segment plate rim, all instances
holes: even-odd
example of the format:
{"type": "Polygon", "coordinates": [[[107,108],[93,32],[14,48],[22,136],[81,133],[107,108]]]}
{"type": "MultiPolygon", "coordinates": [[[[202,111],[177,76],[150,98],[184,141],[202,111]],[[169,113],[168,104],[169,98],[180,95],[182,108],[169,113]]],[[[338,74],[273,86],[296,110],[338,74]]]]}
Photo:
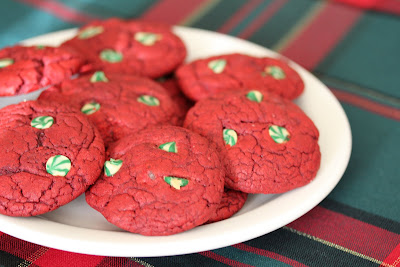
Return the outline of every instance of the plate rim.
{"type": "MultiPolygon", "coordinates": [[[[342,106],[330,90],[312,74],[294,62],[289,62],[299,71],[303,78],[311,79],[324,89],[323,93],[328,96],[338,110],[336,115],[341,117],[345,128],[343,132],[344,149],[340,159],[336,159],[338,167],[333,176],[337,177],[318,193],[311,194],[300,209],[290,211],[290,215],[285,212],[284,216],[275,217],[269,221],[270,225],[267,231],[263,228],[265,221],[256,221],[253,229],[246,229],[238,232],[240,237],[232,237],[229,232],[223,231],[211,241],[219,239],[223,242],[211,242],[205,239],[204,233],[214,225],[223,223],[229,226],[237,224],[245,214],[234,217],[224,221],[202,226],[186,232],[170,236],[160,237],[146,237],[124,232],[112,232],[112,236],[107,236],[100,242],[96,238],[89,240],[78,240],[83,234],[95,236],[102,235],[108,231],[84,228],[71,225],[67,225],[37,217],[23,218],[17,218],[0,215],[1,231],[26,241],[49,247],[77,253],[107,256],[120,256],[149,257],[178,255],[192,253],[224,247],[252,239],[273,231],[295,220],[306,213],[321,202],[333,189],[341,179],[347,167],[350,158],[352,146],[352,140],[350,124],[342,106]],[[129,246],[124,248],[118,245],[118,249],[111,249],[104,245],[118,238],[123,241],[122,246],[129,246]],[[180,239],[187,235],[193,239],[187,240],[179,252],[174,252],[172,246],[177,245],[182,245],[180,240],[176,241],[173,237],[180,239]],[[69,233],[60,237],[54,236],[54,228],[49,232],[49,226],[64,228],[69,233]],[[151,251],[145,251],[140,248],[153,246],[155,241],[160,242],[167,241],[163,246],[158,245],[151,251]],[[131,238],[125,239],[126,235],[137,237],[142,243],[134,245],[129,242],[131,238]],[[19,222],[16,227],[15,221],[19,222]],[[161,248],[165,249],[162,253],[161,248]]],[[[234,42],[239,41],[266,51],[276,57],[285,57],[257,44],[231,36],[211,31],[181,26],[174,26],[174,30],[177,34],[198,33],[227,38],[234,42]]],[[[77,32],[77,28],[48,33],[24,40],[20,43],[26,45],[33,44],[44,38],[72,35],[77,32]]],[[[273,203],[282,198],[286,198],[303,189],[299,188],[283,194],[267,203],[273,203]]],[[[251,211],[255,217],[263,215],[262,206],[251,211]]],[[[222,230],[226,227],[218,226],[217,229],[222,230]]]]}

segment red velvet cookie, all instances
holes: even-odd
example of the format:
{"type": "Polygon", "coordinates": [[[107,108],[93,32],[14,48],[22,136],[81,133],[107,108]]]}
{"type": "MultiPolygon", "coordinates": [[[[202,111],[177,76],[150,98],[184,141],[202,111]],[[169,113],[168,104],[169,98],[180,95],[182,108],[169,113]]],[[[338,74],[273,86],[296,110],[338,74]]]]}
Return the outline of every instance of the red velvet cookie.
{"type": "Polygon", "coordinates": [[[149,128],[137,134],[128,136],[113,144],[108,151],[108,160],[105,164],[105,174],[86,192],[86,200],[89,205],[103,214],[108,221],[125,230],[144,235],[169,235],[185,231],[206,222],[216,210],[222,198],[224,183],[224,172],[219,158],[215,149],[206,138],[183,128],[171,126],[165,126],[154,128],[149,128]]]}
{"type": "Polygon", "coordinates": [[[195,101],[206,98],[214,94],[237,89],[252,90],[264,89],[277,94],[284,98],[292,100],[300,95],[304,89],[304,84],[299,74],[286,63],[278,59],[265,57],[259,58],[241,54],[227,54],[194,61],[179,68],[176,72],[176,76],[181,87],[186,96],[195,101]]]}
{"type": "Polygon", "coordinates": [[[219,221],[224,220],[229,218],[240,210],[246,202],[248,194],[243,192],[234,190],[225,187],[221,202],[217,210],[213,215],[208,221],[207,223],[210,223],[219,221]]]}
{"type": "Polygon", "coordinates": [[[83,193],[99,177],[104,161],[104,145],[99,133],[83,114],[79,114],[68,107],[57,104],[48,104],[44,105],[34,101],[28,101],[15,105],[11,105],[0,110],[0,213],[11,216],[34,216],[51,211],[71,201],[83,193]]]}
{"type": "Polygon", "coordinates": [[[49,85],[58,83],[65,79],[69,79],[74,74],[89,70],[91,67],[87,65],[87,61],[80,55],[67,49],[39,46],[29,47],[16,46],[0,49],[0,96],[11,96],[21,94],[25,94],[49,85]]]}
{"type": "Polygon", "coordinates": [[[111,143],[127,135],[138,131],[150,126],[162,124],[170,124],[174,125],[178,124],[181,111],[178,106],[174,101],[167,93],[164,88],[151,79],[143,77],[113,74],[104,74],[104,72],[98,71],[93,74],[81,76],[76,79],[67,81],[52,87],[43,92],[38,99],[55,103],[67,104],[87,115],[88,119],[92,121],[99,130],[107,147],[111,143]]]}
{"type": "Polygon", "coordinates": [[[175,78],[173,77],[170,77],[166,78],[161,78],[157,80],[166,90],[167,92],[179,107],[179,123],[176,125],[182,125],[187,112],[193,105],[193,102],[191,101],[187,98],[185,96],[182,92],[175,78]]]}
{"type": "Polygon", "coordinates": [[[270,93],[265,90],[253,91],[246,91],[240,90],[221,94],[199,101],[188,113],[184,123],[185,127],[206,137],[215,143],[225,166],[226,172],[225,186],[237,190],[249,193],[282,193],[309,183],[316,175],[320,165],[320,152],[318,142],[319,132],[313,123],[300,108],[293,103],[278,96],[270,93]]]}
{"type": "Polygon", "coordinates": [[[101,69],[108,73],[112,72],[147,76],[153,78],[160,77],[173,71],[182,63],[186,56],[186,49],[183,43],[179,37],[172,33],[170,26],[159,24],[132,20],[126,21],[114,18],[103,21],[96,21],[91,23],[80,29],[76,37],[62,44],[62,47],[70,47],[78,51],[87,57],[90,61],[94,63],[96,69],[101,69]]]}

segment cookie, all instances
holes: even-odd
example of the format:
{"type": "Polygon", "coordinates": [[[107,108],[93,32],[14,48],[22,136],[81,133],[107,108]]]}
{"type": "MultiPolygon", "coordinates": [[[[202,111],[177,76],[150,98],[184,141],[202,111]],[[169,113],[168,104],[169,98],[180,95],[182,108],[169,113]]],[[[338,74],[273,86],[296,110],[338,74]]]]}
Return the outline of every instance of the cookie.
{"type": "Polygon", "coordinates": [[[104,145],[99,133],[83,114],[79,114],[68,107],[57,104],[40,104],[35,101],[29,101],[7,107],[0,110],[0,213],[11,216],[34,216],[54,210],[81,195],[100,176],[104,160],[104,145]]]}
{"type": "Polygon", "coordinates": [[[114,72],[122,74],[141,75],[153,78],[158,78],[173,71],[182,63],[186,56],[186,49],[184,44],[179,37],[172,32],[170,26],[154,23],[133,20],[127,21],[114,18],[103,21],[95,21],[81,28],[74,38],[62,44],[62,47],[67,47],[75,49],[84,55],[94,64],[96,69],[100,69],[108,73],[114,72]]]}
{"type": "Polygon", "coordinates": [[[99,71],[89,75],[83,75],[76,79],[67,81],[46,90],[39,96],[38,100],[43,101],[47,101],[55,103],[66,104],[85,114],[89,120],[93,122],[100,132],[106,146],[115,141],[127,135],[143,129],[149,126],[161,124],[178,124],[180,115],[179,107],[167,93],[164,88],[151,79],[143,77],[114,74],[106,74],[103,72],[99,71]]]}
{"type": "Polygon", "coordinates": [[[197,60],[182,66],[176,72],[176,76],[184,94],[189,98],[195,101],[206,98],[214,94],[237,89],[252,90],[264,89],[277,94],[284,98],[292,100],[299,96],[304,89],[304,84],[299,74],[286,63],[281,60],[267,57],[259,58],[241,54],[228,54],[197,60]]]}
{"type": "Polygon", "coordinates": [[[227,93],[222,93],[200,101],[189,111],[183,126],[206,137],[215,143],[223,161],[226,172],[225,186],[237,190],[248,193],[282,193],[307,184],[315,177],[320,165],[320,152],[318,143],[319,133],[314,124],[300,108],[290,101],[284,99],[265,90],[251,91],[238,90],[227,93]]]}
{"type": "Polygon", "coordinates": [[[179,119],[179,123],[178,124],[176,124],[181,126],[188,110],[193,106],[193,102],[191,101],[187,98],[185,96],[182,92],[175,78],[176,77],[162,77],[157,80],[157,82],[165,88],[167,92],[179,107],[178,115],[179,119]]]}
{"type": "Polygon", "coordinates": [[[169,235],[185,231],[206,222],[216,210],[221,200],[224,186],[224,173],[217,152],[207,139],[180,127],[168,126],[149,128],[137,134],[128,136],[118,141],[109,148],[104,174],[86,193],[86,200],[89,205],[101,213],[108,221],[125,230],[143,235],[154,236],[169,235]]]}
{"type": "Polygon", "coordinates": [[[73,75],[81,72],[88,71],[91,67],[82,56],[67,49],[41,46],[24,47],[22,46],[5,47],[0,50],[0,96],[10,96],[29,93],[43,87],[61,82],[63,80],[68,79],[73,75]]]}
{"type": "Polygon", "coordinates": [[[222,199],[216,211],[208,221],[207,223],[217,222],[223,220],[227,219],[229,218],[240,210],[246,202],[248,194],[243,192],[238,191],[227,188],[225,188],[223,194],[222,199]]]}

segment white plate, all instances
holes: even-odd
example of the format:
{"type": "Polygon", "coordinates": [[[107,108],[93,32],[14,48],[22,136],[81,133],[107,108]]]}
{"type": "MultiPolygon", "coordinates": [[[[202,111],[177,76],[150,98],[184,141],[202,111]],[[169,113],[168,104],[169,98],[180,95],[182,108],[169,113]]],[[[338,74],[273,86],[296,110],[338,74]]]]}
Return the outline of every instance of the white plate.
{"type": "MultiPolygon", "coordinates": [[[[82,196],[64,207],[41,216],[26,218],[19,218],[0,216],[0,231],[27,241],[50,247],[73,252],[110,256],[162,256],[184,254],[209,250],[227,246],[248,240],[266,234],[291,222],[306,213],[326,197],[336,185],[343,174],[348,163],[351,151],[351,132],[347,118],[340,104],[327,87],[308,72],[294,63],[291,63],[304,79],[306,88],[302,96],[295,101],[315,123],[320,132],[319,142],[322,156],[321,167],[314,181],[305,186],[283,194],[271,195],[250,195],[242,210],[231,218],[223,221],[202,226],[176,235],[160,237],[147,237],[123,231],[107,222],[101,215],[89,207],[82,196]]],[[[199,58],[224,53],[240,52],[258,56],[266,56],[279,57],[276,53],[250,42],[213,32],[176,26],[175,31],[186,43],[188,50],[188,61],[199,58]]],[[[23,42],[28,45],[42,44],[56,45],[74,35],[77,30],[68,30],[40,36],[23,42]]]]}

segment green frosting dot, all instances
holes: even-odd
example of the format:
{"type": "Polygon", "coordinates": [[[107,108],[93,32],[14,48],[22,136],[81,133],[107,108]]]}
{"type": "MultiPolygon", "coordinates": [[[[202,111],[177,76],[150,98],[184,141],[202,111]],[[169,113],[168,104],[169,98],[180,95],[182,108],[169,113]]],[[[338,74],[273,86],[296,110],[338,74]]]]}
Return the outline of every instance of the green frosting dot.
{"type": "Polygon", "coordinates": [[[90,82],[94,83],[97,82],[107,82],[109,81],[107,77],[105,75],[103,71],[96,71],[92,76],[91,75],[90,82]]]}
{"type": "Polygon", "coordinates": [[[276,66],[268,66],[265,68],[265,72],[268,76],[269,75],[278,80],[284,79],[286,77],[285,73],[280,67],[276,66]]]}
{"type": "Polygon", "coordinates": [[[86,104],[81,108],[81,112],[87,115],[93,114],[94,113],[100,109],[100,104],[96,102],[91,102],[86,104]]]}
{"type": "Polygon", "coordinates": [[[222,73],[226,66],[227,62],[226,60],[222,59],[215,59],[217,60],[213,60],[208,63],[208,66],[213,72],[217,74],[222,73]]]}
{"type": "Polygon", "coordinates": [[[280,144],[285,143],[290,140],[290,135],[286,128],[279,126],[275,125],[271,125],[269,128],[269,134],[272,139],[277,143],[280,144]]]}
{"type": "Polygon", "coordinates": [[[232,146],[234,146],[237,142],[237,135],[236,131],[235,131],[231,129],[224,129],[223,132],[223,138],[226,144],[232,146]]]}
{"type": "Polygon", "coordinates": [[[162,35],[149,32],[137,32],[134,36],[135,40],[146,46],[151,46],[155,44],[158,41],[162,39],[162,35]]]}
{"type": "Polygon", "coordinates": [[[53,125],[54,121],[54,118],[50,116],[41,116],[34,118],[31,122],[31,126],[38,129],[45,129],[49,128],[53,125]]]}
{"type": "Polygon", "coordinates": [[[11,58],[4,58],[0,59],[0,68],[4,68],[13,64],[14,62],[15,61],[11,58]]]}
{"type": "Polygon", "coordinates": [[[259,103],[261,102],[263,98],[263,94],[260,92],[256,90],[251,90],[253,91],[249,91],[246,96],[249,100],[254,101],[259,103]]]}
{"type": "Polygon", "coordinates": [[[161,144],[159,147],[159,149],[161,149],[165,151],[170,152],[176,153],[178,152],[177,149],[176,142],[166,142],[168,143],[161,144]]]}
{"type": "Polygon", "coordinates": [[[120,169],[122,166],[123,161],[121,160],[112,159],[111,157],[110,161],[106,161],[104,165],[104,172],[106,176],[112,176],[116,174],[120,169]]]}
{"type": "Polygon", "coordinates": [[[54,176],[66,176],[69,171],[71,168],[71,162],[66,156],[60,155],[56,155],[49,158],[46,163],[46,171],[50,174],[54,176]]]}
{"type": "Polygon", "coordinates": [[[165,178],[164,176],[164,181],[168,184],[172,186],[174,188],[178,190],[180,190],[180,188],[185,186],[188,185],[189,181],[189,180],[182,178],[175,177],[171,176],[166,176],[165,178]]]}
{"type": "Polygon", "coordinates": [[[95,36],[103,32],[104,30],[105,29],[101,26],[93,26],[86,28],[79,32],[78,34],[78,38],[81,39],[87,39],[95,36]]]}
{"type": "Polygon", "coordinates": [[[120,53],[114,50],[110,49],[105,49],[100,52],[100,58],[104,61],[111,63],[115,63],[120,62],[122,61],[123,57],[122,53],[120,53]]]}
{"type": "Polygon", "coordinates": [[[151,106],[158,106],[160,105],[160,101],[155,97],[148,95],[141,95],[141,96],[137,98],[137,101],[144,104],[151,106]]]}

